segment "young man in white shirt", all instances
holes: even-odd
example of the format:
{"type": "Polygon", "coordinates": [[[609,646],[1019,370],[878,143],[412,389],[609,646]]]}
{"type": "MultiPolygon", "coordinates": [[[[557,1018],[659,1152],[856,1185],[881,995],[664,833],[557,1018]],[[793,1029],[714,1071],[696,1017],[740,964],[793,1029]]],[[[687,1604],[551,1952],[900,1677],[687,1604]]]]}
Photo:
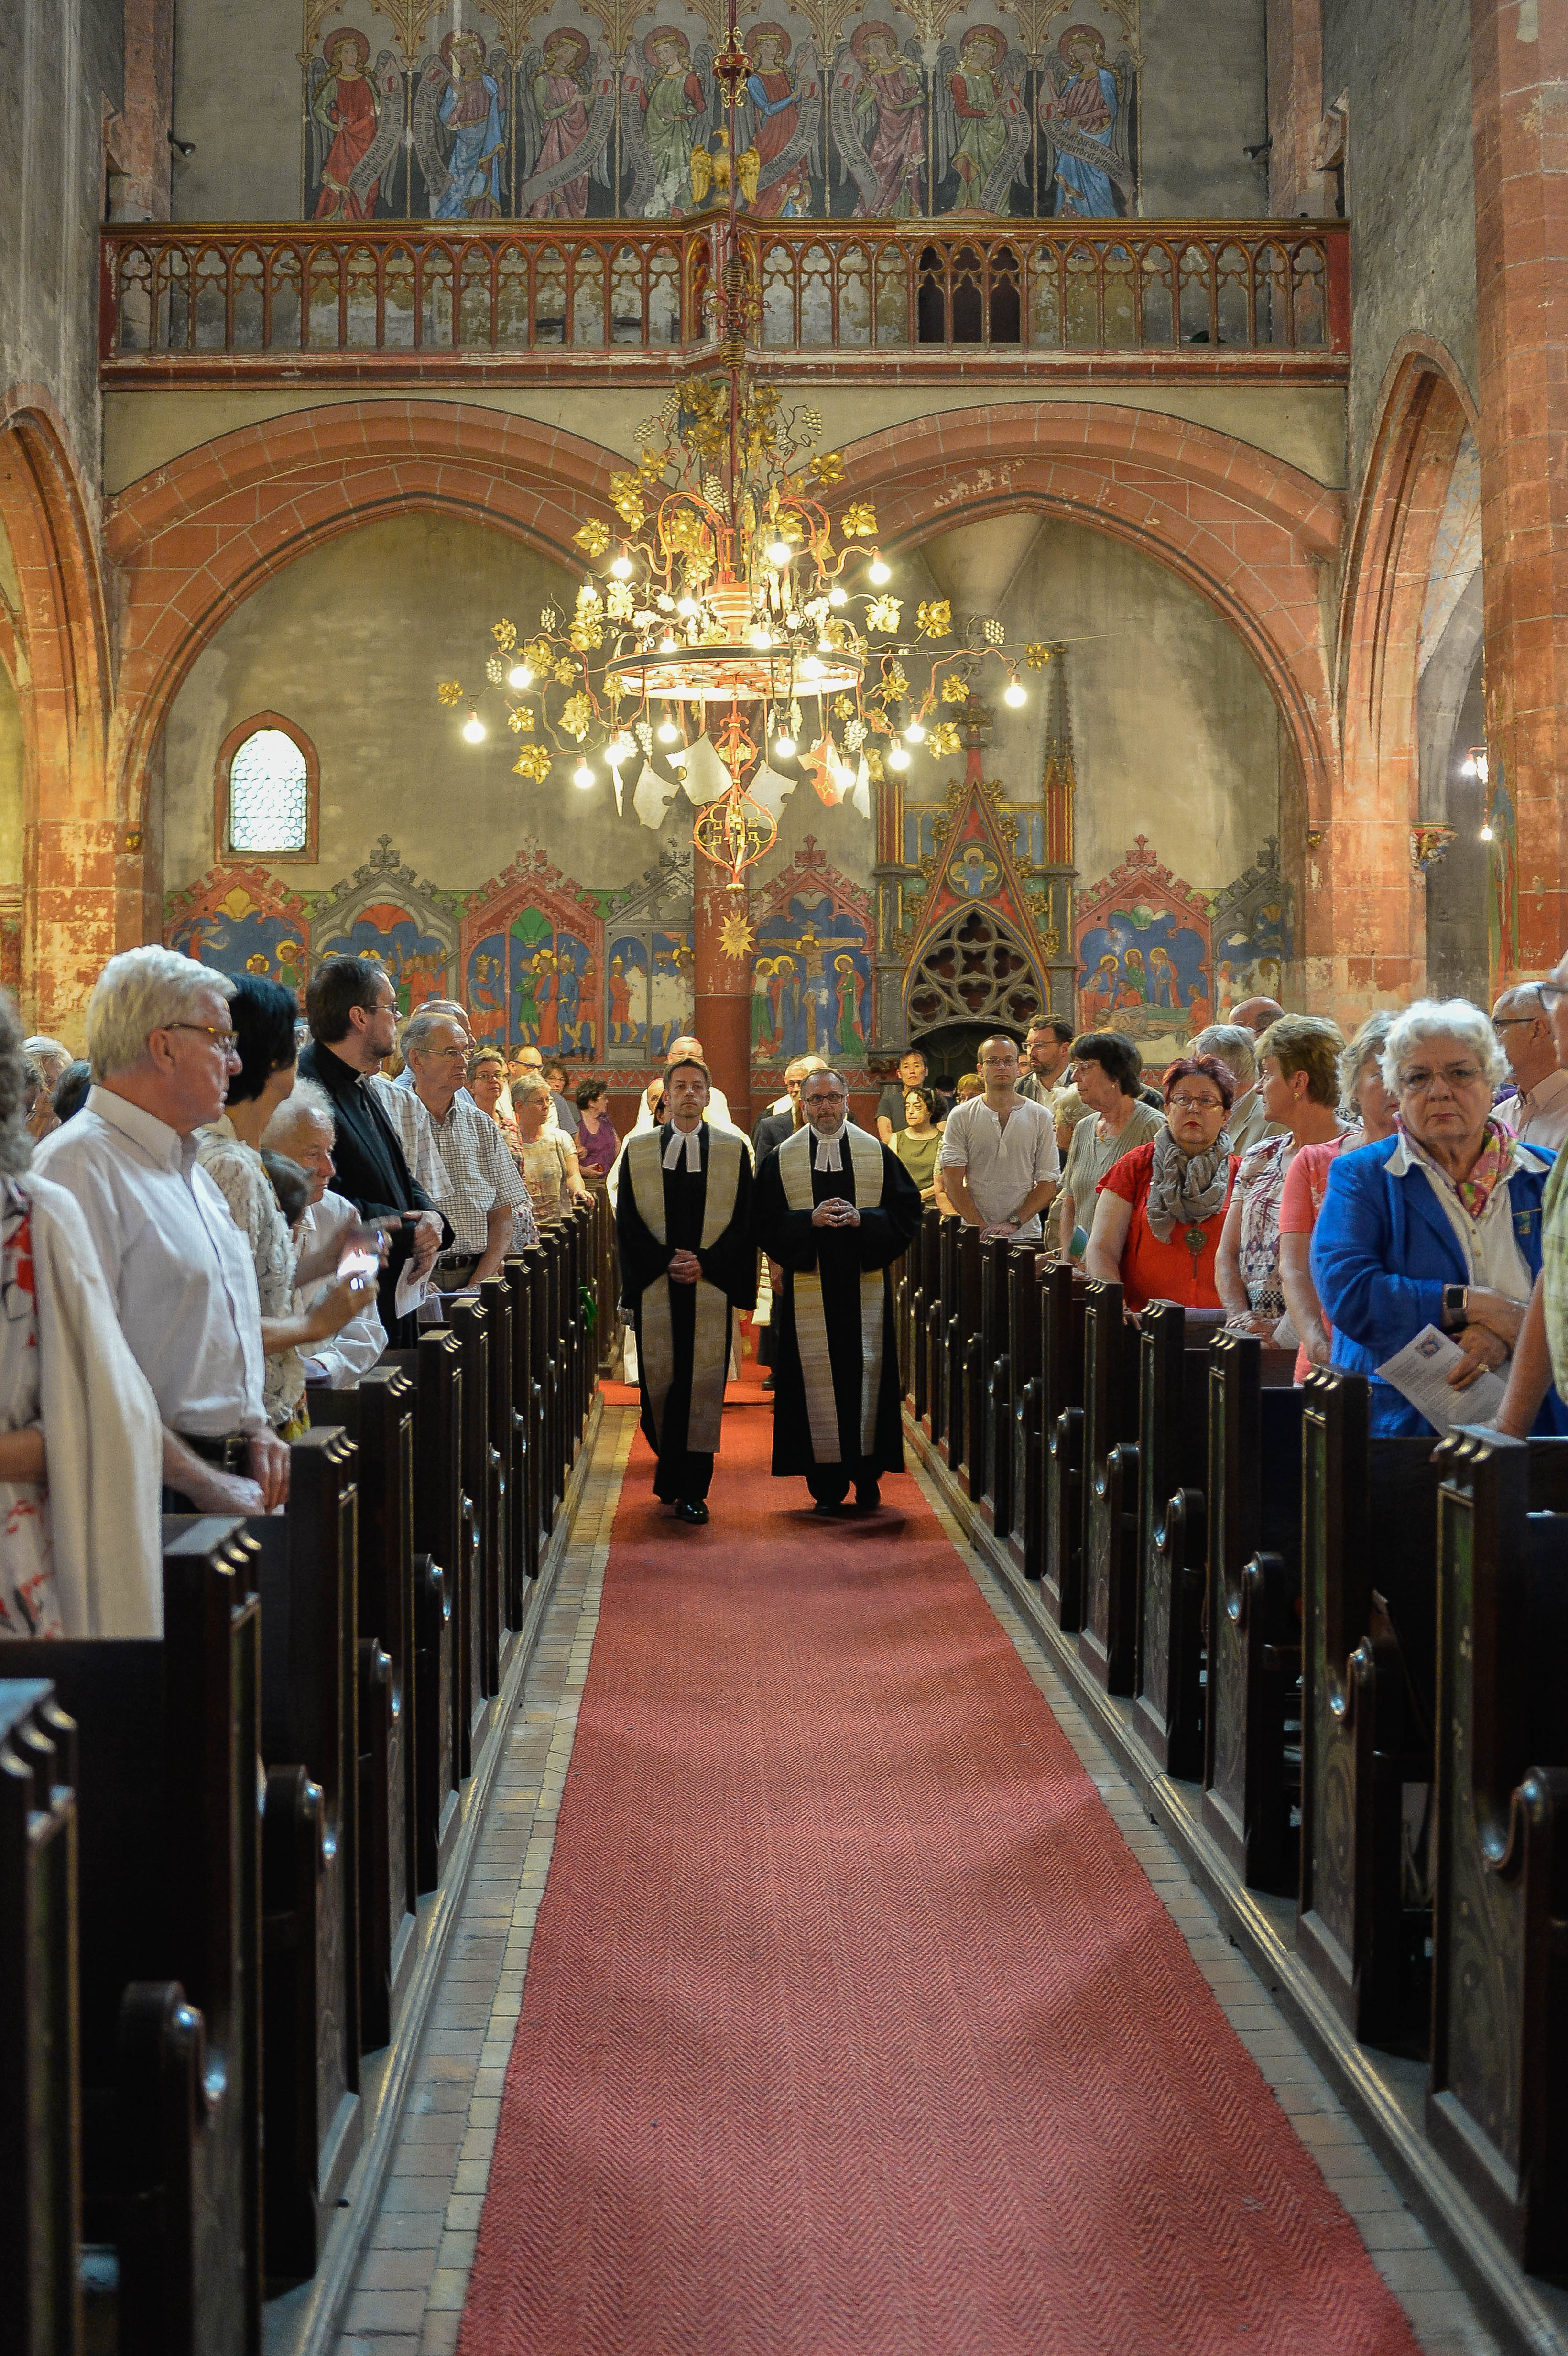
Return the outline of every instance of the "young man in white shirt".
{"type": "Polygon", "coordinates": [[[958,1106],[948,1115],[938,1161],[944,1188],[958,1214],[986,1235],[1005,1235],[1024,1242],[1040,1240],[1040,1215],[1056,1194],[1060,1178],[1060,1158],[1051,1112],[1018,1093],[1019,1057],[1016,1043],[999,1034],[981,1043],[976,1066],[983,1083],[982,1094],[958,1106]]]}

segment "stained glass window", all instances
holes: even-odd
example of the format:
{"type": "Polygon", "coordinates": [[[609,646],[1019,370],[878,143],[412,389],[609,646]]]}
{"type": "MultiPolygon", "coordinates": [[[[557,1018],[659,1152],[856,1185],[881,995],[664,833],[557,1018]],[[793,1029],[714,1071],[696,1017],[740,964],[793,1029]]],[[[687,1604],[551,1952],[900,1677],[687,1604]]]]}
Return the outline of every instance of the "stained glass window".
{"type": "Polygon", "coordinates": [[[229,762],[229,845],[237,852],[298,852],[306,847],[309,830],[309,792],[306,756],[292,737],[278,728],[261,727],[250,734],[235,751],[229,762]]]}

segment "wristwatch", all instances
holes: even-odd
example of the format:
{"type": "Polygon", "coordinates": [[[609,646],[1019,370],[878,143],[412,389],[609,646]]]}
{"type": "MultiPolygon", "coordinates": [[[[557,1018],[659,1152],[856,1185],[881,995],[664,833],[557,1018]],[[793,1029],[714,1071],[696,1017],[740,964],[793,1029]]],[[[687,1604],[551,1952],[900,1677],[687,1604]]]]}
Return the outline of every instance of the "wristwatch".
{"type": "Polygon", "coordinates": [[[1467,1321],[1467,1301],[1468,1289],[1463,1284],[1445,1284],[1442,1290],[1442,1323],[1445,1331],[1451,1331],[1462,1327],[1467,1321]]]}

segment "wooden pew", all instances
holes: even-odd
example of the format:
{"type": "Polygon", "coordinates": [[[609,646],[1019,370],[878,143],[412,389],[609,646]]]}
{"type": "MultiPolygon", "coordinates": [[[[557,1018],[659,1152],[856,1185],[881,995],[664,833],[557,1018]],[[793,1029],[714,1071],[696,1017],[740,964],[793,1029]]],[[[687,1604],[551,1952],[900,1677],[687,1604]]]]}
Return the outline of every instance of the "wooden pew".
{"type": "Polygon", "coordinates": [[[1085,1287],[1083,1339],[1083,1598],[1079,1655],[1101,1686],[1114,1694],[1133,1692],[1136,1625],[1139,1487],[1137,1333],[1125,1322],[1122,1285],[1094,1280],[1085,1287]]]}
{"type": "MultiPolygon", "coordinates": [[[[512,1298],[511,1334],[512,1362],[510,1387],[514,1427],[515,1469],[511,1494],[515,1558],[519,1578],[525,1584],[539,1575],[540,1543],[539,1496],[539,1398],[534,1369],[535,1323],[539,1316],[537,1254],[509,1257],[504,1265],[512,1298]]],[[[519,1614],[526,1610],[526,1596],[519,1589],[517,1602],[519,1614]]],[[[512,1624],[521,1626],[521,1616],[512,1624]]]]}
{"type": "Polygon", "coordinates": [[[1210,1348],[1207,1623],[1208,1671],[1202,1821],[1248,1886],[1294,1892],[1298,1845],[1289,1819],[1300,1769],[1286,1758],[1287,1723],[1293,1719],[1300,1671],[1301,1392],[1292,1386],[1294,1351],[1262,1351],[1257,1337],[1221,1330],[1210,1348]]]}
{"type": "Polygon", "coordinates": [[[463,1754],[464,1772],[469,1772],[488,1725],[492,1698],[498,1686],[499,1622],[505,1499],[502,1485],[502,1462],[492,1438],[489,1380],[490,1333],[485,1311],[474,1297],[459,1296],[445,1303],[447,1324],[458,1339],[463,1368],[462,1439],[463,1485],[472,1513],[472,1576],[467,1597],[468,1609],[458,1627],[458,1674],[467,1717],[467,1743],[463,1754]]]}
{"type": "Polygon", "coordinates": [[[953,1249],[953,1292],[944,1294],[947,1318],[944,1378],[945,1416],[941,1451],[951,1472],[967,1488],[969,1430],[977,1405],[979,1367],[980,1243],[978,1229],[956,1220],[953,1249]]]}
{"type": "Polygon", "coordinates": [[[1046,1458],[1046,1494],[1041,1593],[1048,1612],[1063,1633],[1075,1633],[1082,1622],[1083,1579],[1083,1382],[1085,1281],[1070,1261],[1048,1262],[1040,1287],[1042,1413],[1046,1458]]]}
{"type": "Polygon", "coordinates": [[[945,1431],[948,1345],[948,1328],[956,1298],[958,1239],[963,1224],[954,1214],[939,1214],[934,1272],[927,1290],[926,1323],[926,1351],[927,1356],[925,1430],[933,1447],[940,1448],[945,1431]]]}
{"type": "Polygon", "coordinates": [[[1034,1245],[1014,1246],[1008,1256],[1008,1344],[1012,1422],[1009,1459],[1012,1492],[1006,1533],[1009,1560],[1024,1579],[1038,1580],[1041,1569],[1044,1492],[1040,1278],[1048,1260],[1034,1245]]]}
{"type": "MultiPolygon", "coordinates": [[[[0,1679],[0,2283],[5,2288],[0,2345],[23,2356],[75,2356],[82,2341],[78,2256],[81,2209],[77,1968],[77,1812],[74,1727],[55,1704],[53,1684],[40,1678],[0,1679]]],[[[0,1666],[7,1665],[8,1646],[0,1650],[0,1666]]]]}
{"type": "Polygon", "coordinates": [[[471,1771],[467,1742],[470,1721],[459,1669],[461,1632],[470,1610],[474,1563],[474,1515],[464,1485],[462,1349],[455,1333],[444,1326],[423,1330],[413,1351],[388,1351],[382,1364],[408,1371],[416,1384],[414,1532],[416,1548],[442,1569],[452,1624],[450,1691],[453,1775],[458,1783],[471,1771]]]}
{"type": "Polygon", "coordinates": [[[1012,1400],[1008,1325],[1008,1261],[1012,1247],[1007,1237],[983,1238],[980,1248],[980,1376],[978,1406],[977,1467],[972,1468],[970,1494],[977,1497],[979,1520],[999,1538],[1006,1537],[1011,1507],[1012,1400]]]}
{"type": "Polygon", "coordinates": [[[290,1502],[285,1515],[251,1517],[244,1526],[254,1547],[262,1631],[261,1750],[267,1770],[262,1860],[264,1922],[263,2106],[267,2126],[265,2190],[267,2271],[280,2286],[314,2274],[334,2210],[364,2136],[359,2093],[360,2025],[357,1566],[358,1550],[354,1445],[341,1427],[315,1427],[291,1448],[290,1502]]]}
{"type": "Polygon", "coordinates": [[[1303,1611],[1302,1816],[1297,1946],[1359,2040],[1391,2041],[1423,2035],[1426,1974],[1420,1958],[1430,1919],[1421,1909],[1408,1924],[1402,1899],[1403,1788],[1431,1783],[1435,1641],[1435,1555],[1438,1473],[1432,1438],[1371,1437],[1369,1385],[1360,1376],[1314,1368],[1305,1384],[1303,1419],[1303,1611]],[[1373,1590],[1385,1597],[1399,1643],[1373,1613],[1373,1590]]]}
{"type": "Polygon", "coordinates": [[[906,1387],[913,1417],[928,1429],[929,1357],[927,1340],[928,1311],[936,1300],[939,1282],[941,1214],[933,1205],[927,1205],[923,1214],[911,1260],[906,1369],[906,1387]]]}
{"type": "Polygon", "coordinates": [[[500,1460],[505,1512],[496,1661],[497,1684],[508,1656],[511,1634],[522,1628],[528,1580],[525,1496],[526,1428],[519,1422],[515,1387],[517,1373],[517,1321],[524,1312],[525,1281],[517,1262],[505,1263],[497,1277],[485,1280],[478,1290],[490,1323],[492,1339],[489,1371],[491,1441],[500,1460]]]}
{"type": "Polygon", "coordinates": [[[263,2280],[261,2197],[261,1847],[257,1800],[261,1669],[255,1549],[240,1520],[179,1515],[164,1522],[164,1637],[6,1644],[6,1667],[49,1680],[76,1736],[83,2232],[89,2244],[112,2245],[119,2261],[113,2313],[89,2327],[125,2356],[261,2356],[263,2280]]]}
{"type": "MultiPolygon", "coordinates": [[[[438,1840],[436,1777],[422,1772],[421,1750],[443,1743],[450,1758],[450,1701],[445,1725],[439,1723],[440,1696],[416,1668],[420,1632],[429,1633],[431,1564],[415,1554],[413,1541],[414,1384],[405,1369],[380,1365],[369,1370],[354,1388],[315,1395],[316,1419],[338,1421],[357,1446],[358,1555],[360,1887],[360,1997],[364,2048],[368,2051],[389,2041],[412,1966],[421,1842],[438,1840]]],[[[433,1610],[439,1646],[443,1598],[438,1586],[433,1610]]]]}
{"type": "Polygon", "coordinates": [[[1134,1695],[1134,1730],[1160,1767],[1173,1776],[1197,1781],[1202,1771],[1204,1710],[1203,1631],[1207,1544],[1205,1490],[1207,1472],[1210,1340],[1215,1328],[1215,1315],[1155,1301],[1140,1313],[1139,1355],[1138,1620],[1134,1695]]]}
{"type": "Polygon", "coordinates": [[[1561,2276],[1568,2266],[1568,1441],[1517,1442],[1489,1432],[1458,1430],[1441,1444],[1437,1528],[1439,1680],[1434,1931],[1433,2052],[1425,2114],[1430,2139],[1526,2269],[1561,2276]]]}

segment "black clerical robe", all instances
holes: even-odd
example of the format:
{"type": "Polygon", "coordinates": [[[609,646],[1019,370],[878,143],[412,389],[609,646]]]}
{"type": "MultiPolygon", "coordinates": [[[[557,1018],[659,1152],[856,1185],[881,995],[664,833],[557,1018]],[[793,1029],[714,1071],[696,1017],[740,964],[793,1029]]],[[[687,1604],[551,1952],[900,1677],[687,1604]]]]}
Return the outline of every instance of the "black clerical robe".
{"type": "Polygon", "coordinates": [[[759,1245],[785,1272],[773,1306],[774,1395],[773,1471],[777,1475],[805,1475],[818,1499],[842,1500],[849,1485],[902,1467],[901,1394],[891,1268],[908,1249],[923,1215],[919,1192],[902,1165],[877,1138],[850,1126],[839,1137],[840,1171],[817,1170],[816,1134],[803,1128],[762,1163],[756,1183],[754,1232],[759,1245]],[[859,1226],[814,1227],[814,1206],[833,1196],[854,1203],[861,1215],[859,1226]]]}
{"type": "Polygon", "coordinates": [[[642,1430],[658,1457],[654,1494],[666,1501],[705,1498],[711,1480],[734,1312],[755,1305],[756,1255],[751,1237],[752,1168],[743,1141],[733,1131],[714,1132],[704,1121],[696,1132],[702,1168],[688,1170],[685,1138],[669,1124],[629,1139],[619,1183],[616,1217],[623,1303],[632,1311],[636,1333],[642,1430]],[[697,1285],[669,1281],[667,1270],[678,1248],[696,1253],[703,1272],[697,1285]],[[663,1167],[671,1137],[679,1139],[674,1168],[663,1167]]]}
{"type": "MultiPolygon", "coordinates": [[[[327,1048],[312,1040],[300,1055],[299,1072],[322,1086],[331,1098],[336,1129],[332,1156],[336,1169],[330,1188],[353,1203],[362,1219],[382,1218],[436,1208],[409,1170],[400,1137],[358,1071],[327,1048]]],[[[391,1348],[416,1347],[419,1325],[415,1314],[399,1320],[394,1307],[397,1283],[413,1251],[414,1228],[405,1224],[392,1233],[389,1258],[379,1277],[378,1307],[391,1348]]],[[[443,1247],[453,1239],[450,1225],[442,1217],[443,1247]]]]}

